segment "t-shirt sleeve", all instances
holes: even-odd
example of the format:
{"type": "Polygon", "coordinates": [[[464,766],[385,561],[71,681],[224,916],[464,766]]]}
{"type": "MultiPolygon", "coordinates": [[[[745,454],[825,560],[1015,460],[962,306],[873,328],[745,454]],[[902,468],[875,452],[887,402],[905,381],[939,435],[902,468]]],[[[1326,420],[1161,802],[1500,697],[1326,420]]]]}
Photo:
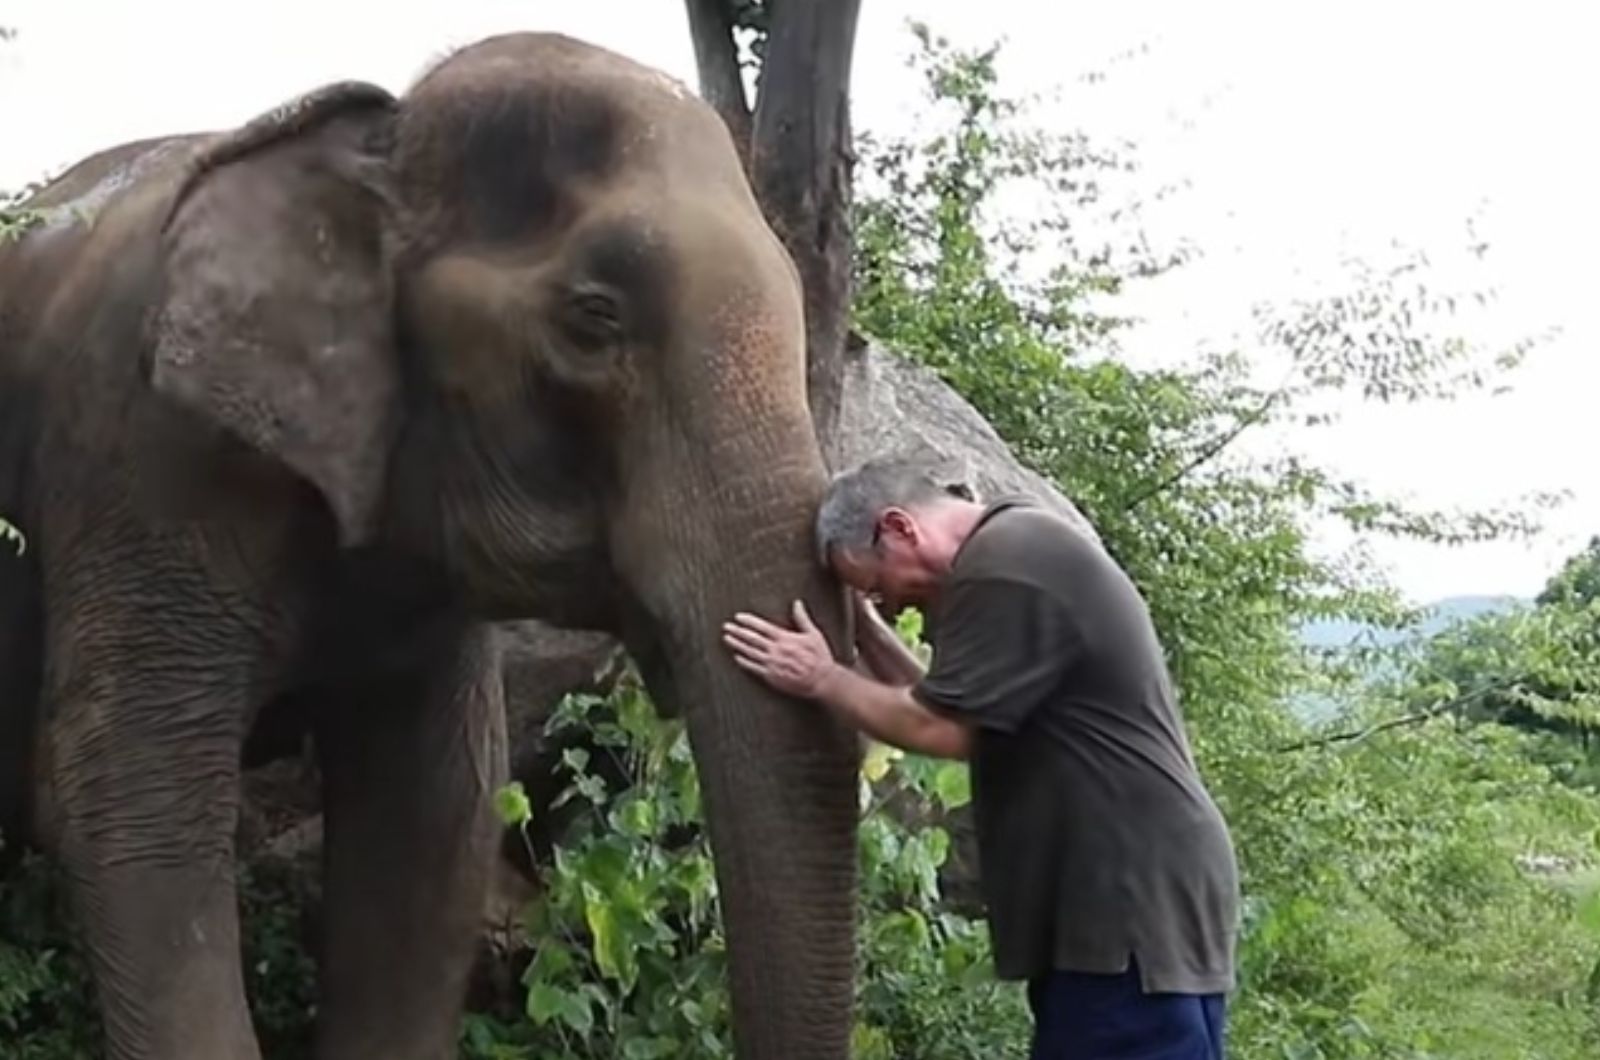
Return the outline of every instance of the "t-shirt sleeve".
{"type": "Polygon", "coordinates": [[[1080,640],[1066,608],[1046,591],[1028,584],[1000,578],[957,582],[940,608],[930,670],[911,690],[920,703],[978,725],[1005,733],[1016,732],[1039,702],[1056,689],[1079,650],[1080,640]]]}

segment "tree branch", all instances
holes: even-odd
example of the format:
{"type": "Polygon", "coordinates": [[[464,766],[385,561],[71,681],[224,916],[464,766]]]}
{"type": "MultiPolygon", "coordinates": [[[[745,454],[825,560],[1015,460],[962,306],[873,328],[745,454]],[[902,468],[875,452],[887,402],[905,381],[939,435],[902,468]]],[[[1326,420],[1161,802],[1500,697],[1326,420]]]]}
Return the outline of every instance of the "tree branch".
{"type": "Polygon", "coordinates": [[[804,285],[808,354],[808,390],[813,419],[826,449],[834,437],[840,405],[851,288],[852,240],[850,222],[852,152],[849,107],[850,72],[860,0],[790,0],[769,6],[770,27],[754,118],[749,171],[763,210],[793,258],[804,285]]]}
{"type": "Polygon", "coordinates": [[[737,44],[733,36],[733,21],[727,0],[685,0],[696,57],[701,95],[721,116],[728,127],[741,158],[748,170],[752,123],[751,110],[746,98],[738,60],[737,44]]]}
{"type": "Polygon", "coordinates": [[[1276,751],[1283,753],[1328,746],[1345,742],[1359,742],[1382,732],[1419,723],[1464,707],[1494,692],[1500,691],[1516,683],[1515,679],[1505,679],[1482,686],[1460,696],[1431,706],[1421,711],[1388,720],[1363,728],[1281,746],[1276,751]]]}
{"type": "Polygon", "coordinates": [[[1202,466],[1219,455],[1251,427],[1260,423],[1282,392],[1277,390],[1267,397],[1255,411],[1239,419],[1233,427],[1202,447],[1194,457],[1173,473],[1137,495],[1123,507],[1123,514],[1130,513],[1149,500],[1174,487],[1202,466]]]}

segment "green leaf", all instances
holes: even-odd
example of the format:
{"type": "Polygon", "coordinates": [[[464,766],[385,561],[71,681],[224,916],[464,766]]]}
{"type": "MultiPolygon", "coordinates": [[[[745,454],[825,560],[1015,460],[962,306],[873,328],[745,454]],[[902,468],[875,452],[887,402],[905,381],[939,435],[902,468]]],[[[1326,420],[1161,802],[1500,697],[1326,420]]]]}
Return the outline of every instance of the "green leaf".
{"type": "Polygon", "coordinates": [[[887,775],[894,761],[904,754],[895,747],[872,740],[863,759],[861,770],[862,775],[869,783],[877,783],[887,775]]]}
{"type": "Polygon", "coordinates": [[[895,1055],[893,1038],[881,1027],[858,1021],[853,1028],[851,1038],[851,1057],[855,1060],[894,1060],[895,1055]]]}
{"type": "Polygon", "coordinates": [[[620,891],[632,873],[633,867],[632,847],[629,841],[620,836],[606,836],[597,840],[584,851],[581,870],[585,885],[599,893],[614,894],[620,891]]]}
{"type": "Polygon", "coordinates": [[[916,647],[920,641],[924,626],[924,620],[920,610],[916,608],[905,608],[899,612],[895,619],[894,628],[901,640],[909,647],[916,647]]]}
{"type": "Polygon", "coordinates": [[[533,959],[524,970],[521,981],[529,986],[541,981],[551,985],[566,976],[573,970],[575,963],[571,950],[563,943],[549,939],[539,946],[533,959]]]}
{"type": "Polygon", "coordinates": [[[941,765],[934,777],[934,791],[941,806],[948,811],[967,805],[971,800],[970,781],[970,770],[966,764],[958,762],[948,762],[941,765]]]}
{"type": "Polygon", "coordinates": [[[531,821],[531,804],[521,781],[513,781],[494,792],[494,807],[502,822],[507,826],[514,827],[525,825],[531,821]]]}
{"type": "Polygon", "coordinates": [[[0,518],[0,541],[9,541],[14,545],[17,556],[24,555],[26,548],[26,540],[21,531],[7,520],[0,518]]]}
{"type": "Polygon", "coordinates": [[[948,857],[950,846],[950,839],[949,834],[944,828],[933,826],[923,832],[921,838],[927,861],[931,869],[937,869],[943,866],[948,857]]]}
{"type": "Polygon", "coordinates": [[[569,996],[567,992],[558,987],[542,982],[536,982],[529,989],[526,1001],[526,1010],[528,1015],[536,1024],[543,1026],[559,1016],[569,996]]]}
{"type": "Polygon", "coordinates": [[[564,999],[560,1013],[562,1021],[581,1036],[587,1038],[593,1028],[593,1012],[586,1000],[579,996],[568,994],[564,999]]]}
{"type": "Polygon", "coordinates": [[[638,973],[636,946],[643,942],[641,925],[618,904],[610,901],[595,888],[586,883],[583,888],[585,920],[591,935],[593,956],[601,973],[619,984],[624,995],[630,993],[636,984],[638,973]]]}
{"type": "Polygon", "coordinates": [[[528,991],[526,1010],[528,1015],[538,1026],[545,1026],[557,1020],[586,1039],[593,1028],[593,1012],[588,1002],[579,994],[545,983],[535,983],[528,991]]]}
{"type": "Polygon", "coordinates": [[[617,824],[624,831],[634,836],[647,837],[653,835],[657,826],[657,809],[655,803],[644,797],[633,797],[624,803],[617,815],[617,824]]]}
{"type": "Polygon", "coordinates": [[[668,1037],[629,1038],[622,1046],[622,1054],[625,1060],[661,1060],[665,1058],[681,1055],[681,1043],[676,1039],[668,1037]]]}

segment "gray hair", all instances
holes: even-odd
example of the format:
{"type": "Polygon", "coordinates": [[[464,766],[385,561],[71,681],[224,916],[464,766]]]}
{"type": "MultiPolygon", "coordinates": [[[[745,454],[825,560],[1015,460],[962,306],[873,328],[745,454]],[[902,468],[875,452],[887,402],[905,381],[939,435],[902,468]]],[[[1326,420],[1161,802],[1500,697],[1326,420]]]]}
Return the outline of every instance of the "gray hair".
{"type": "Polygon", "coordinates": [[[819,560],[826,565],[835,549],[858,554],[871,550],[878,516],[887,507],[908,508],[953,498],[976,500],[977,493],[961,476],[952,476],[942,462],[930,458],[898,455],[873,458],[833,477],[818,509],[815,522],[815,536],[819,560]]]}

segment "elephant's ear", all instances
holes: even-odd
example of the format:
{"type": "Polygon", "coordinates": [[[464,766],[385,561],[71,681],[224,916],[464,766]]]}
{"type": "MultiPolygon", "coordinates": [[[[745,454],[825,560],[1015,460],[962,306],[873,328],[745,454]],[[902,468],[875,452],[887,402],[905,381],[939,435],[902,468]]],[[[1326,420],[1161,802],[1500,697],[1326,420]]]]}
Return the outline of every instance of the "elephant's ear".
{"type": "Polygon", "coordinates": [[[385,178],[394,99],[377,86],[342,82],[298,99],[224,137],[200,156],[177,194],[163,230],[162,294],[153,314],[145,366],[151,386],[254,448],[277,458],[320,490],[338,522],[341,542],[354,545],[371,538],[377,518],[389,450],[399,413],[399,380],[394,348],[393,285],[385,234],[390,209],[385,178]]]}

